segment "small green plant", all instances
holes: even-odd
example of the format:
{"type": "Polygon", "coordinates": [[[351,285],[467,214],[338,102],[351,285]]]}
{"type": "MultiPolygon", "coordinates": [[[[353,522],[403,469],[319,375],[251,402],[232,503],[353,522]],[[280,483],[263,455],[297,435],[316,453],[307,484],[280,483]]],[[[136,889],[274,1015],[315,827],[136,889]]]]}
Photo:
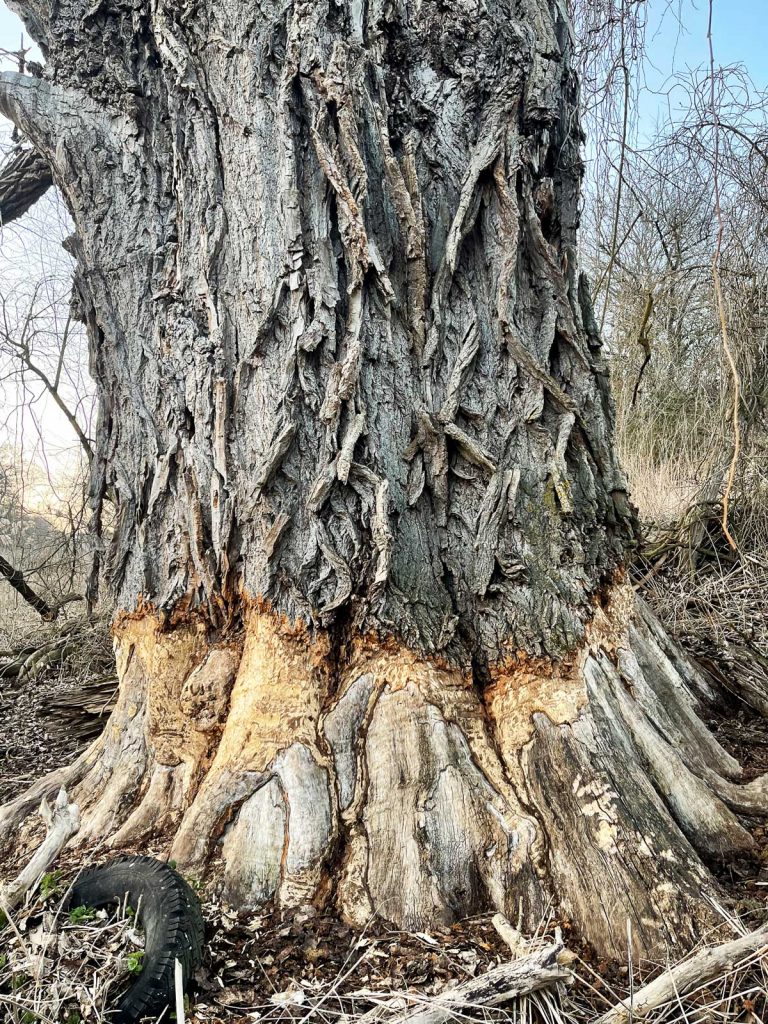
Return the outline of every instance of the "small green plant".
{"type": "Polygon", "coordinates": [[[33,1011],[29,1010],[25,1010],[22,1014],[20,1020],[22,1024],[38,1024],[38,1017],[33,1011]]]}
{"type": "Polygon", "coordinates": [[[8,962],[8,958],[6,954],[0,954],[0,970],[3,970],[7,966],[8,962]]]}
{"type": "Polygon", "coordinates": [[[138,975],[143,971],[144,951],[136,951],[129,953],[126,957],[126,967],[128,972],[133,975],[138,975]]]}
{"type": "Polygon", "coordinates": [[[74,908],[70,911],[68,916],[71,924],[76,925],[86,923],[93,920],[96,916],[96,911],[91,907],[83,905],[74,908]]]}
{"type": "Polygon", "coordinates": [[[71,1010],[68,1015],[66,1019],[65,1024],[82,1024],[82,1018],[78,1010],[71,1010]]]}
{"type": "Polygon", "coordinates": [[[60,895],[63,891],[61,870],[58,869],[44,874],[40,886],[41,894],[44,900],[60,895]]]}
{"type": "Polygon", "coordinates": [[[16,991],[21,988],[27,983],[29,979],[28,975],[22,972],[12,974],[10,982],[11,991],[16,991]]]}

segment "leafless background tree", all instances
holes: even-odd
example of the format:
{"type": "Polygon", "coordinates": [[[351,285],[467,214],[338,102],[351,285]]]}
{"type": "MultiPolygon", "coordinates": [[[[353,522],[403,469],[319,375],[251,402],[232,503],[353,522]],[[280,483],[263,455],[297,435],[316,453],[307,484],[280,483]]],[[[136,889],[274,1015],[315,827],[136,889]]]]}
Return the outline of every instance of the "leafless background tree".
{"type": "MultiPolygon", "coordinates": [[[[596,305],[610,349],[623,461],[630,474],[633,494],[647,522],[663,525],[683,521],[693,531],[678,537],[694,562],[705,531],[718,547],[711,515],[729,491],[728,527],[740,550],[764,561],[766,546],[766,283],[767,95],[753,84],[744,66],[706,65],[674,74],[664,83],[659,109],[665,112],[650,135],[638,116],[646,87],[648,4],[617,0],[600,4],[575,4],[588,137],[583,250],[588,258],[596,305]],[[714,259],[722,287],[724,316],[719,315],[714,259]]],[[[682,27],[688,8],[683,2],[667,4],[666,19],[682,27]]]]}
{"type": "MultiPolygon", "coordinates": [[[[701,68],[676,77],[664,87],[673,98],[669,103],[669,117],[650,135],[641,115],[650,30],[645,0],[601,0],[599,3],[577,0],[570,4],[576,44],[576,68],[581,78],[587,138],[583,156],[586,163],[586,187],[581,208],[582,258],[586,261],[593,295],[588,294],[588,284],[579,284],[580,312],[577,314],[592,350],[582,359],[588,370],[589,384],[581,388],[581,399],[603,371],[590,361],[599,348],[598,329],[606,343],[618,407],[619,447],[640,507],[644,530],[634,571],[637,584],[651,597],[667,626],[673,626],[704,663],[708,658],[711,674],[763,716],[768,712],[768,650],[765,629],[766,539],[768,538],[765,460],[766,459],[767,331],[766,215],[768,213],[766,98],[751,82],[742,67],[719,68],[714,60],[701,68]],[[718,612],[719,631],[713,644],[712,614],[718,612]]],[[[332,647],[335,673],[346,670],[352,628],[365,627],[367,619],[340,619],[337,609],[344,608],[357,585],[349,567],[361,545],[370,544],[370,556],[364,570],[370,576],[360,608],[366,608],[369,597],[377,598],[387,588],[393,542],[388,523],[388,486],[368,466],[352,459],[358,443],[365,444],[366,418],[357,406],[350,406],[340,450],[334,436],[323,456],[314,460],[327,468],[318,475],[310,494],[304,496],[293,519],[300,520],[305,510],[317,518],[312,551],[304,560],[296,559],[297,570],[268,568],[274,553],[285,543],[292,555],[301,553],[299,540],[285,542],[292,530],[292,516],[284,510],[272,517],[277,505],[261,504],[265,492],[295,485],[301,490],[310,480],[309,472],[305,466],[282,472],[286,455],[292,450],[297,435],[303,442],[296,446],[306,453],[320,434],[308,413],[308,426],[274,419],[266,443],[257,447],[265,451],[253,466],[253,451],[230,458],[227,448],[238,440],[226,432],[224,375],[217,379],[214,398],[194,407],[201,417],[208,417],[211,436],[204,441],[189,427],[190,416],[183,422],[184,447],[169,444],[159,458],[148,457],[125,485],[110,465],[115,486],[124,487],[125,496],[118,524],[112,574],[127,609],[155,573],[173,596],[186,591],[188,574],[206,599],[217,628],[226,632],[227,597],[221,582],[233,568],[225,546],[217,548],[223,531],[231,530],[234,519],[221,516],[227,494],[225,475],[237,464],[256,480],[249,498],[254,510],[262,509],[267,537],[264,563],[292,615],[301,600],[312,616],[318,604],[323,627],[341,623],[339,635],[345,637],[332,647]],[[163,528],[166,536],[188,546],[159,568],[152,540],[163,528]],[[214,454],[200,456],[206,476],[185,465],[175,468],[180,453],[210,441],[214,454]],[[216,492],[210,494],[211,529],[207,534],[197,488],[211,479],[216,492]],[[365,503],[351,514],[337,493],[349,487],[349,501],[365,503]],[[296,583],[307,570],[315,576],[308,594],[296,583]],[[166,519],[148,528],[148,518],[156,504],[166,519]],[[184,513],[191,519],[183,529],[173,534],[184,513]],[[179,503],[173,510],[158,504],[160,498],[179,503]],[[348,533],[331,534],[341,521],[348,533]],[[216,473],[208,473],[210,461],[216,473]]],[[[55,260],[48,259],[44,273],[15,272],[0,280],[0,364],[3,370],[3,384],[9,390],[8,494],[12,496],[17,564],[55,608],[85,573],[81,539],[90,512],[83,500],[84,474],[95,453],[88,378],[84,375],[84,344],[67,311],[70,268],[62,255],[61,274],[55,260]],[[76,494],[66,515],[67,550],[60,563],[56,562],[56,543],[47,555],[43,572],[39,558],[32,558],[29,542],[31,478],[29,463],[43,468],[50,493],[60,493],[62,470],[54,463],[45,425],[51,413],[59,417],[77,454],[73,463],[76,494]]],[[[174,850],[195,868],[206,863],[211,852],[208,843],[227,813],[237,823],[227,834],[233,886],[241,886],[241,893],[258,885],[247,871],[239,873],[251,854],[251,822],[259,820],[259,803],[268,791],[250,788],[252,779],[239,762],[242,747],[238,742],[224,743],[227,777],[215,775],[198,790],[178,769],[175,750],[168,755],[163,738],[174,731],[148,716],[148,732],[141,732],[125,709],[138,704],[130,696],[131,685],[138,692],[148,674],[124,662],[127,681],[120,720],[124,725],[120,739],[102,746],[99,755],[122,765],[130,763],[125,746],[137,751],[131,792],[119,788],[119,782],[106,791],[105,804],[99,804],[107,774],[81,760],[67,779],[82,787],[84,798],[91,801],[89,835],[100,839],[111,834],[113,823],[123,813],[123,805],[140,792],[141,797],[119,834],[122,842],[150,833],[158,800],[176,829],[178,808],[190,797],[174,850]],[[93,794],[87,788],[95,777],[93,794]],[[231,800],[237,790],[237,806],[231,800]]],[[[708,743],[718,758],[724,756],[712,734],[699,722],[686,718],[679,745],[679,770],[671,769],[675,750],[658,740],[653,728],[643,731],[637,722],[646,720],[636,711],[636,691],[649,686],[651,650],[664,651],[659,657],[681,674],[674,677],[681,691],[694,676],[651,618],[632,620],[637,653],[632,669],[633,686],[624,687],[607,655],[590,678],[590,706],[632,723],[632,741],[625,748],[652,774],[656,791],[662,792],[672,809],[663,820],[672,822],[672,816],[695,846],[706,847],[707,856],[720,856],[724,849],[749,850],[751,841],[733,812],[747,806],[742,790],[725,779],[738,773],[725,757],[717,771],[706,774],[706,786],[690,767],[699,755],[699,745],[708,743]],[[677,789],[683,776],[690,783],[689,791],[677,789]]],[[[485,551],[480,533],[491,529],[499,536],[507,529],[507,504],[514,502],[521,478],[513,473],[502,477],[488,451],[457,423],[457,416],[471,421],[471,429],[484,422],[479,408],[496,381],[477,354],[483,349],[470,315],[458,334],[464,340],[456,346],[453,375],[447,385],[449,393],[437,420],[419,419],[420,427],[403,453],[393,451],[392,460],[405,458],[408,468],[409,508],[416,505],[423,494],[434,492],[433,515],[426,536],[444,529],[450,518],[447,513],[448,437],[457,452],[456,492],[463,487],[468,495],[484,473],[492,474],[486,497],[477,515],[471,500],[451,528],[455,528],[457,549],[462,551],[485,551]],[[476,380],[482,370],[487,376],[477,390],[477,408],[461,407],[458,394],[474,373],[476,380]],[[478,539],[464,543],[478,521],[478,539]]],[[[356,268],[354,276],[334,286],[332,306],[338,303],[338,295],[353,295],[359,307],[344,300],[342,317],[348,317],[354,328],[344,334],[344,343],[359,336],[363,316],[369,316],[372,323],[389,315],[378,302],[367,302],[375,274],[364,275],[355,261],[368,258],[362,210],[371,196],[359,183],[376,179],[365,160],[374,159],[358,141],[359,123],[343,112],[338,124],[337,100],[330,116],[312,93],[322,76],[305,86],[313,130],[301,139],[302,146],[311,138],[320,168],[312,182],[307,180],[299,202],[305,202],[312,188],[317,190],[314,209],[322,209],[332,192],[346,203],[349,219],[337,241],[338,251],[359,249],[350,266],[356,268]],[[342,141],[336,156],[337,132],[342,141]]],[[[259,329],[282,335],[287,323],[313,324],[305,349],[289,360],[289,377],[298,365],[301,387],[318,399],[312,408],[324,422],[341,423],[341,410],[354,396],[364,359],[379,359],[362,348],[343,365],[334,353],[327,365],[313,354],[323,350],[324,337],[336,334],[333,317],[321,322],[318,308],[305,306],[298,296],[291,298],[291,313],[279,312],[284,298],[282,283],[274,293],[275,308],[259,329]],[[313,373],[336,372],[337,395],[331,378],[324,402],[313,373]],[[354,371],[355,379],[347,388],[347,376],[354,371]]],[[[523,418],[526,425],[543,415],[545,392],[558,411],[551,424],[557,428],[552,457],[538,459],[547,471],[539,478],[549,481],[541,494],[537,493],[528,510],[550,509],[558,524],[528,543],[544,547],[562,527],[563,514],[575,513],[568,481],[568,465],[564,459],[574,425],[578,421],[559,380],[554,379],[529,356],[535,350],[537,331],[546,318],[538,315],[538,297],[529,299],[537,314],[525,344],[512,337],[509,345],[523,380],[537,381],[541,385],[541,403],[532,401],[523,418]]],[[[463,197],[452,231],[445,233],[454,250],[449,262],[459,268],[458,251],[467,238],[477,250],[472,249],[476,268],[487,268],[493,261],[483,254],[483,247],[490,251],[492,233],[464,226],[468,210],[480,225],[499,202],[495,225],[509,225],[516,219],[507,215],[515,206],[511,193],[505,192],[508,169],[496,162],[500,151],[495,135],[473,155],[469,165],[475,169],[463,186],[459,182],[454,191],[463,197]]],[[[577,793],[584,773],[595,771],[595,759],[585,756],[578,736],[569,747],[562,738],[575,720],[567,708],[558,735],[541,732],[532,748],[538,751],[539,761],[529,759],[520,784],[529,787],[531,803],[541,809],[544,829],[554,846],[555,821],[560,813],[551,808],[561,806],[563,816],[570,812],[556,802],[563,799],[563,793],[577,793]],[[564,779],[577,764],[578,778],[573,787],[560,781],[548,787],[553,764],[561,765],[564,779]]],[[[556,238],[551,248],[543,235],[562,221],[553,216],[555,202],[566,212],[569,231],[575,224],[577,185],[570,184],[557,191],[550,180],[538,182],[525,207],[525,231],[530,231],[529,252],[538,252],[539,260],[530,279],[552,276],[565,309],[570,250],[557,252],[560,263],[547,259],[563,238],[556,238]]],[[[495,595],[528,585],[523,563],[489,547],[490,555],[471,557],[486,564],[471,569],[475,585],[465,591],[482,612],[495,595]]],[[[614,951],[624,942],[624,918],[611,919],[607,926],[596,922],[583,891],[595,888],[574,878],[599,879],[597,860],[581,873],[556,865],[559,887],[568,890],[579,909],[581,926],[594,929],[590,939],[614,951]]],[[[407,220],[411,249],[399,262],[415,274],[428,274],[420,262],[428,248],[423,222],[414,215],[414,190],[419,190],[414,150],[404,156],[408,179],[396,179],[400,215],[407,220]]],[[[189,302],[199,315],[201,294],[213,302],[205,288],[192,297],[185,295],[189,279],[178,271],[189,251],[171,236],[165,257],[156,269],[157,286],[151,302],[189,302]]],[[[411,610],[429,602],[411,601],[405,594],[403,621],[414,615],[414,636],[423,628],[434,648],[449,652],[454,642],[462,654],[481,615],[462,613],[470,626],[456,632],[462,615],[446,616],[434,638],[428,625],[417,621],[422,610],[411,610]]],[[[216,646],[215,657],[232,660],[212,668],[206,684],[220,715],[216,730],[227,733],[228,695],[241,659],[240,637],[232,642],[231,647],[216,646]]],[[[190,666],[209,663],[207,648],[202,656],[198,649],[202,632],[178,633],[180,651],[184,647],[187,673],[162,682],[169,692],[178,690],[191,700],[197,681],[190,666]]],[[[204,279],[213,279],[210,267],[227,259],[220,242],[226,228],[210,195],[203,201],[206,246],[210,242],[204,279]]],[[[142,649],[136,663],[156,665],[175,640],[149,628],[140,636],[127,633],[123,649],[142,649]]],[[[271,644],[269,657],[258,654],[254,679],[263,664],[283,665],[291,661],[295,637],[273,639],[268,627],[253,640],[254,650],[263,651],[271,644]]],[[[118,398],[129,409],[137,439],[143,437],[141,402],[134,395],[124,396],[116,382],[115,366],[108,363],[114,352],[107,345],[101,381],[109,380],[109,398],[118,398]]],[[[566,126],[563,165],[576,181],[578,165],[574,95],[559,81],[565,107],[573,112],[566,126]]],[[[166,323],[164,308],[144,301],[146,336],[163,337],[178,326],[172,319],[166,323]]],[[[494,657],[473,658],[472,671],[478,693],[491,693],[494,701],[504,689],[501,681],[491,686],[489,665],[494,657]]],[[[7,228],[5,260],[15,244],[22,244],[18,266],[25,266],[32,237],[23,234],[27,227],[7,228]]],[[[384,165],[394,175],[397,165],[384,122],[376,125],[376,143],[387,156],[384,165]]],[[[600,844],[587,828],[576,852],[569,851],[569,857],[587,860],[600,844]]],[[[675,876],[672,892],[696,903],[701,886],[675,876]]],[[[193,773],[196,780],[210,770],[212,754],[202,741],[194,756],[200,760],[193,773]]],[[[642,885],[633,875],[633,891],[642,894],[649,885],[644,860],[626,869],[643,877],[642,885]]],[[[283,849],[283,834],[273,837],[276,887],[283,885],[283,863],[274,851],[283,849]]],[[[195,364],[203,382],[197,391],[208,395],[210,365],[202,358],[195,364]]],[[[254,529],[256,511],[231,532],[239,545],[243,535],[254,529]]],[[[265,677],[281,695],[286,690],[278,669],[265,670],[265,677]]],[[[360,680],[353,680],[321,700],[331,707],[339,693],[352,693],[360,680]]],[[[669,3],[665,17],[673,20],[685,18],[685,3],[669,3]]],[[[309,771],[319,771],[318,791],[323,790],[322,767],[307,746],[309,771]]],[[[104,476],[98,491],[99,516],[110,499],[104,476]]],[[[9,174],[28,159],[16,148],[9,156],[9,174]]],[[[126,310],[132,305],[126,290],[115,324],[127,324],[126,310]]],[[[433,323],[440,324],[440,276],[434,294],[433,323]]],[[[553,373],[568,375],[577,371],[552,356],[553,373]]],[[[197,39],[185,58],[191,67],[202,58],[197,39]]],[[[537,443],[549,443],[547,431],[525,426],[537,443]]],[[[655,696],[650,717],[667,714],[667,705],[655,696]]],[[[313,801],[307,801],[305,824],[289,826],[312,829],[313,801]]],[[[510,252],[517,251],[521,236],[511,232],[505,236],[510,252]]],[[[196,107],[193,121],[202,138],[210,129],[208,122],[199,121],[196,107]]],[[[623,495],[623,485],[599,483],[613,497],[623,495]]],[[[601,457],[596,461],[607,465],[610,447],[603,449],[601,431],[597,441],[601,457]]],[[[414,330],[425,343],[425,319],[414,318],[414,330]]],[[[52,530],[63,532],[54,514],[47,510],[45,520],[52,530]]],[[[218,167],[221,157],[209,146],[204,159],[218,167]]],[[[497,720],[505,728],[510,721],[509,708],[502,707],[497,720]]],[[[501,282],[513,263],[507,255],[497,276],[501,282]]],[[[328,246],[317,250],[312,263],[321,263],[328,256],[328,246]]],[[[291,279],[299,292],[305,285],[300,268],[291,279]]],[[[391,900],[392,882],[387,874],[381,891],[391,900]]],[[[176,88],[179,62],[171,62],[170,78],[176,88]]],[[[212,313],[213,305],[205,307],[216,332],[221,322],[212,313]]],[[[268,798],[276,807],[285,798],[276,789],[268,798]]],[[[501,287],[498,309],[505,309],[509,294],[501,287]]],[[[295,499],[290,487],[281,498],[289,508],[295,499]]],[[[217,52],[224,80],[229,73],[226,59],[217,52]]],[[[406,303],[413,302],[415,277],[407,287],[406,303]]],[[[42,190],[45,180],[38,176],[28,191],[42,190]]],[[[435,353],[430,340],[426,347],[425,368],[435,353]]],[[[16,656],[11,663],[19,675],[27,671],[16,656]]],[[[151,77],[167,55],[159,57],[146,73],[151,77]]],[[[23,797],[12,813],[24,814],[28,810],[23,797]]],[[[78,68],[65,69],[79,89],[78,68]]],[[[332,715],[324,713],[323,727],[342,729],[333,725],[332,715]]],[[[34,210],[51,212],[47,196],[34,210]]],[[[632,520],[617,504],[617,515],[625,524],[632,520]]],[[[311,57],[319,68],[326,58],[319,51],[311,57]]],[[[583,824],[579,809],[573,811],[574,828],[583,824]]],[[[237,51],[239,60],[251,61],[250,50],[237,51]]],[[[196,196],[200,178],[191,179],[190,194],[196,196]]],[[[446,587],[455,585],[452,573],[442,574],[446,587]]],[[[493,627],[490,648],[504,631],[493,627]]],[[[629,885],[621,876],[616,892],[626,892],[629,885]]],[[[444,280],[446,302],[455,280],[444,280]]],[[[481,293],[473,284],[463,289],[464,295],[481,293]]],[[[403,896],[402,920],[412,907],[403,896]]],[[[185,98],[178,108],[182,120],[187,117],[185,98]]],[[[135,336],[130,342],[136,355],[142,350],[135,336]]],[[[420,764],[433,756],[425,745],[420,764]]],[[[354,698],[367,707],[371,694],[354,698]]],[[[298,229],[290,244],[303,245],[298,229]]],[[[227,176],[229,182],[243,180],[247,174],[227,176]]],[[[164,396],[159,399],[158,423],[162,418],[164,396]]],[[[122,13],[114,15],[120,31],[123,31],[122,13]]],[[[147,378],[150,391],[161,377],[147,378]]],[[[341,265],[334,254],[332,277],[341,265]]],[[[252,310],[243,310],[243,323],[248,323],[252,310]]],[[[414,850],[421,841],[414,826],[414,850]]],[[[485,270],[477,269],[477,280],[484,281],[485,270]]],[[[158,546],[164,556],[173,544],[158,546]]],[[[178,352],[186,352],[186,341],[179,342],[178,352]]],[[[433,213],[437,226],[445,213],[433,213]]],[[[306,663],[306,650],[294,661],[306,663]]],[[[250,543],[261,551],[259,536],[250,543]]],[[[592,413],[600,404],[589,398],[592,413]]],[[[525,529],[530,532],[533,517],[526,520],[525,529]]],[[[563,557],[564,565],[574,553],[570,550],[563,557]]],[[[80,230],[90,231],[87,217],[80,230]]],[[[708,685],[697,678],[701,693],[708,685]]],[[[43,144],[52,152],[50,140],[43,138],[43,144]]],[[[85,295],[91,284],[80,282],[85,295]]],[[[550,308],[554,321],[562,314],[550,308]]],[[[239,282],[233,293],[242,298],[239,282]]],[[[450,207],[449,199],[441,200],[446,210],[450,207]]],[[[465,834],[471,834],[470,814],[465,834]]],[[[368,407],[375,400],[366,392],[368,407]]],[[[315,159],[307,147],[307,161],[315,159]]],[[[399,601],[405,591],[395,589],[399,601]]],[[[352,837],[356,843],[364,827],[352,837]]],[[[311,870],[322,862],[319,854],[311,870]]],[[[169,413],[162,428],[174,418],[169,413]]],[[[342,708],[340,718],[352,712],[342,708]]],[[[261,154],[253,156],[258,168],[261,154]]],[[[564,54],[569,48],[559,39],[564,54]]],[[[220,370],[229,373],[234,363],[220,370]]],[[[421,398],[413,398],[415,411],[421,398]]],[[[385,821],[389,810],[376,820],[385,821]]],[[[135,452],[127,450],[129,463],[135,452]]],[[[486,414],[489,423],[496,412],[486,414]]],[[[413,892],[422,892],[415,882],[413,892]]]]}
{"type": "MultiPolygon", "coordinates": [[[[93,389],[88,372],[87,351],[82,325],[71,319],[70,304],[73,261],[63,245],[72,228],[58,193],[50,187],[50,175],[47,188],[30,211],[0,228],[0,473],[3,477],[0,498],[0,552],[50,609],[59,609],[63,600],[83,591],[88,524],[87,477],[92,454],[93,389]]],[[[34,617],[36,609],[17,590],[4,583],[0,589],[3,629],[11,632],[34,617]]],[[[34,152],[8,138],[0,177],[19,163],[19,155],[34,152]]]]}

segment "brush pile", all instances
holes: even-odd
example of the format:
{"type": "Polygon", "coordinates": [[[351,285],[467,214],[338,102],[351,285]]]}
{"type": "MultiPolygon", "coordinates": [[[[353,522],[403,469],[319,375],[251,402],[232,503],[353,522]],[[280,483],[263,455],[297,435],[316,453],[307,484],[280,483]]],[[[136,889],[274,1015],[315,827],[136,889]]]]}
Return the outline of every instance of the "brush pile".
{"type": "Polygon", "coordinates": [[[20,635],[6,638],[7,650],[0,652],[0,720],[4,724],[0,733],[0,804],[8,801],[47,772],[68,764],[83,746],[101,732],[116,697],[117,682],[107,617],[79,617],[39,626],[20,635]]]}

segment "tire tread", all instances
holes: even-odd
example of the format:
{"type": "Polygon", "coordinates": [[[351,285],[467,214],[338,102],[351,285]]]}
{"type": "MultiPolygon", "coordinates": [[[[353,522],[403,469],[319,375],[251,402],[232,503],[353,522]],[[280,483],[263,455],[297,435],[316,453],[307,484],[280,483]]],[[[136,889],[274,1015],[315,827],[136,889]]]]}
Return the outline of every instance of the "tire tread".
{"type": "Polygon", "coordinates": [[[118,902],[127,896],[130,906],[141,906],[139,917],[144,926],[146,939],[144,964],[141,974],[122,998],[111,1019],[119,1024],[135,1024],[147,1016],[157,1017],[166,1007],[173,1004],[175,984],[175,959],[180,960],[185,991],[194,972],[202,960],[204,929],[200,901],[187,882],[169,865],[150,857],[132,856],[86,870],[75,880],[67,904],[68,908],[83,905],[99,907],[118,902]]]}

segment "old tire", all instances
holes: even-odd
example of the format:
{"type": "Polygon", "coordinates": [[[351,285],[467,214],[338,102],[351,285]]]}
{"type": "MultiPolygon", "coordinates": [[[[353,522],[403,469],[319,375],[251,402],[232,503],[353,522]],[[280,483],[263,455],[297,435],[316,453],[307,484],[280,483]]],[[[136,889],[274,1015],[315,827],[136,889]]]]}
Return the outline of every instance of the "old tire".
{"type": "Polygon", "coordinates": [[[136,856],[115,861],[83,872],[74,883],[68,901],[68,907],[86,906],[100,908],[126,900],[134,908],[139,907],[139,920],[144,929],[145,941],[143,968],[136,981],[123,997],[110,1019],[121,1024],[135,1024],[144,1017],[155,1019],[167,1007],[174,1008],[175,960],[181,963],[185,991],[192,974],[201,962],[204,929],[199,899],[182,877],[167,864],[150,857],[136,856]]]}

